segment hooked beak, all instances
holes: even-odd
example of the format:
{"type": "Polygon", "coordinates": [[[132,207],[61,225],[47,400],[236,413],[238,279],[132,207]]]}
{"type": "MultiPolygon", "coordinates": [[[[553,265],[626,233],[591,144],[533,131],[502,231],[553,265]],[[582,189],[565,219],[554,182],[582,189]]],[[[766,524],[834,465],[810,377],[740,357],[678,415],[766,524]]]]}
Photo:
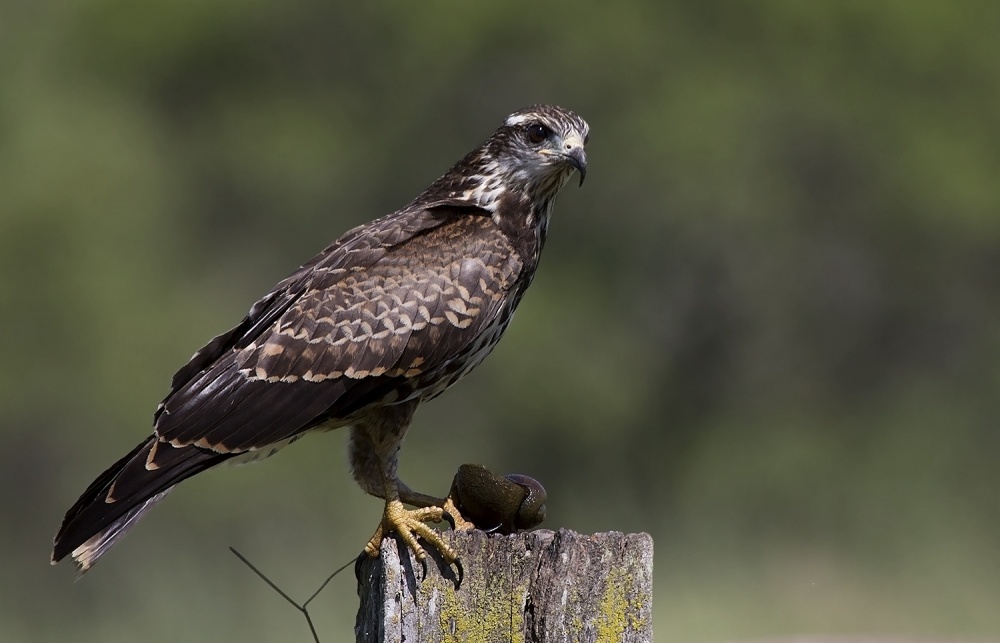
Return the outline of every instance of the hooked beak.
{"type": "Polygon", "coordinates": [[[582,138],[574,134],[565,139],[562,143],[561,148],[540,150],[539,154],[552,158],[558,163],[567,162],[580,173],[580,184],[582,187],[587,171],[587,159],[582,138]]]}
{"type": "Polygon", "coordinates": [[[587,172],[587,162],[585,150],[582,145],[571,148],[566,154],[571,163],[580,173],[580,186],[582,186],[587,172]]]}
{"type": "Polygon", "coordinates": [[[574,133],[563,139],[562,154],[569,162],[580,174],[580,185],[582,185],[586,176],[587,168],[587,162],[583,139],[578,135],[574,133]]]}

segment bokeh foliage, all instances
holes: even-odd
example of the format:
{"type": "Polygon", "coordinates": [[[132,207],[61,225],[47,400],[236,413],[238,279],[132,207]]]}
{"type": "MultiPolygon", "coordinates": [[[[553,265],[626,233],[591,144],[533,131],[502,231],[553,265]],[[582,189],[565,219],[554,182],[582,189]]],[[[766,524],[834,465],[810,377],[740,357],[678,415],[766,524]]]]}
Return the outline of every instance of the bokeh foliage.
{"type": "MultiPolygon", "coordinates": [[[[587,117],[592,129],[588,184],[561,195],[541,270],[503,344],[475,375],[420,412],[403,454],[403,477],[427,492],[443,493],[460,462],[535,475],[550,489],[549,528],[647,530],[657,539],[655,627],[663,640],[706,641],[811,633],[1000,637],[1000,403],[1000,7],[988,0],[572,2],[372,2],[189,0],[5,0],[0,6],[0,390],[0,541],[5,551],[0,599],[1,640],[307,640],[303,623],[224,550],[234,544],[299,598],[363,546],[381,507],[358,491],[346,473],[343,435],[315,436],[262,465],[206,474],[183,485],[83,581],[72,585],[70,569],[46,569],[47,546],[63,512],[95,474],[144,436],[171,374],[201,343],[235,322],[257,296],[345,229],[399,207],[481,139],[510,111],[533,102],[557,102],[587,117]]],[[[356,604],[352,579],[343,579],[313,604],[328,641],[348,639],[356,604]]]]}

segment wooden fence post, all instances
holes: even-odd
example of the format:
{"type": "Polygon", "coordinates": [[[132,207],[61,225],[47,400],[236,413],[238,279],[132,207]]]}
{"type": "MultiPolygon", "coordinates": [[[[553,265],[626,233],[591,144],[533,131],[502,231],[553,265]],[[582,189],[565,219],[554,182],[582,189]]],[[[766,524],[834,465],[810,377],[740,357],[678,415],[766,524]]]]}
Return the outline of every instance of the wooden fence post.
{"type": "Polygon", "coordinates": [[[463,642],[583,643],[610,642],[647,643],[652,641],[652,578],[653,544],[649,534],[602,533],[588,536],[565,530],[540,530],[507,536],[474,531],[446,532],[445,537],[460,555],[466,576],[457,590],[455,570],[446,566],[436,551],[428,547],[427,577],[408,551],[395,538],[384,542],[380,558],[362,561],[358,568],[360,605],[355,630],[358,643],[426,643],[463,642]]]}

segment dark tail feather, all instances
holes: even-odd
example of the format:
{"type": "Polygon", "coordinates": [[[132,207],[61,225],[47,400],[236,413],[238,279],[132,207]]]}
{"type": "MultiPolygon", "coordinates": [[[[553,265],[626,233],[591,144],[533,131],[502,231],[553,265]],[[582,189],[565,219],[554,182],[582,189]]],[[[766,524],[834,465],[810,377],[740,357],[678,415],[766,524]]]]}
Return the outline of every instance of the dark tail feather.
{"type": "MultiPolygon", "coordinates": [[[[131,528],[154,504],[167,495],[172,487],[151,497],[113,521],[95,535],[72,550],[72,559],[77,566],[81,574],[85,572],[120,539],[125,536],[131,528]]],[[[58,561],[53,553],[53,564],[58,561]]]]}
{"type": "Polygon", "coordinates": [[[53,565],[69,554],[82,572],[86,571],[136,524],[140,518],[170,491],[174,485],[189,477],[221,462],[231,456],[191,446],[176,448],[164,443],[158,443],[155,436],[151,436],[96,478],[67,513],[55,538],[52,559],[53,565]],[[163,462],[159,467],[147,468],[147,461],[154,446],[158,449],[155,460],[163,462]]]}

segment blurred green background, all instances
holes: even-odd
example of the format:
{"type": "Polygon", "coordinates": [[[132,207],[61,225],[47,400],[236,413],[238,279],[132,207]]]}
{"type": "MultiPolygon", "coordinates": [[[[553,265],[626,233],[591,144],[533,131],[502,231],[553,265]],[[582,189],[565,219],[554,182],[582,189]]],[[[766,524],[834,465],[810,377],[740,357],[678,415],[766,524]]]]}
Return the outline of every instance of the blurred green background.
{"type": "MultiPolygon", "coordinates": [[[[310,438],[262,464],[207,473],[184,484],[78,584],[70,565],[48,568],[49,545],[63,513],[92,478],[147,434],[172,373],[206,340],[234,324],[259,295],[346,229],[400,207],[523,105],[553,101],[578,112],[591,123],[590,175],[584,188],[568,187],[560,198],[539,274],[504,342],[475,374],[418,413],[403,453],[401,475],[419,490],[443,494],[457,466],[468,461],[536,476],[550,490],[548,528],[649,531],[656,541],[655,627],[659,641],[705,642],[811,633],[1000,638],[1000,66],[1000,6],[993,1],[841,1],[447,2],[440,0],[338,3],[309,0],[4,0],[0,6],[0,463],[0,641],[309,641],[304,621],[225,550],[233,544],[300,600],[362,547],[380,517],[381,502],[363,495],[347,474],[343,432],[310,438]]],[[[312,608],[324,641],[350,640],[357,599],[350,571],[334,581],[312,608]]]]}

